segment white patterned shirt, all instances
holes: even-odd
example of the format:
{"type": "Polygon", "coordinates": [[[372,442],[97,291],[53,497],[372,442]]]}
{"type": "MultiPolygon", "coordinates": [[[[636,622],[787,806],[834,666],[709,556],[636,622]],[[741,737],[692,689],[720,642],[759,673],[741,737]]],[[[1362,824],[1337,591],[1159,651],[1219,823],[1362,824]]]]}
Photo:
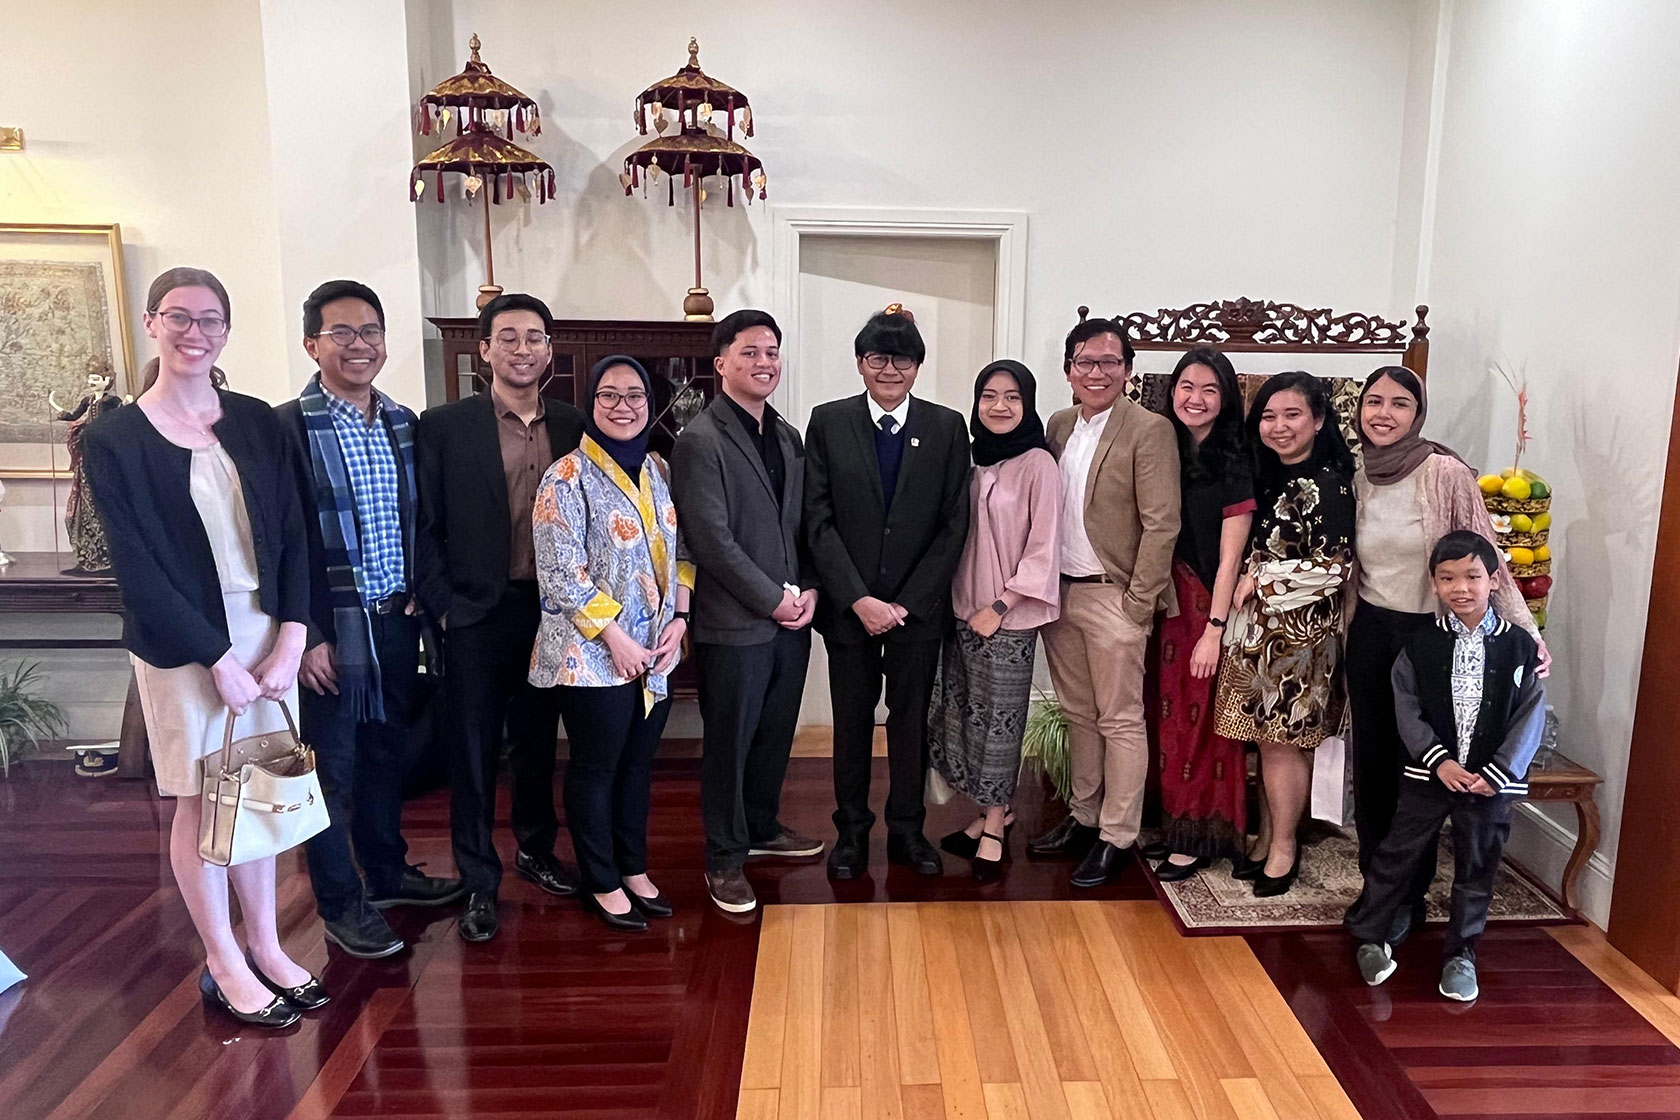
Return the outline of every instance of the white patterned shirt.
{"type": "Polygon", "coordinates": [[[1456,758],[1461,767],[1466,765],[1483,695],[1486,659],[1485,639],[1497,626],[1498,618],[1490,607],[1475,628],[1469,628],[1455,615],[1448,615],[1449,628],[1455,636],[1451,685],[1457,743],[1456,758]]]}

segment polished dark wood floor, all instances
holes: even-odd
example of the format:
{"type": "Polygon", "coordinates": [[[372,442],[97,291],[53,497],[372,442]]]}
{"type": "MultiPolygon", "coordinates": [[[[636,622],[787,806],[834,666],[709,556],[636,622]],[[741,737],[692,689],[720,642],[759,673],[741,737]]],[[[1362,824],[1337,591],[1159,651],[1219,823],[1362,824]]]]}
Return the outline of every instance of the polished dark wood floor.
{"type": "MultiPolygon", "coordinates": [[[[678,917],[643,935],[614,936],[575,904],[550,898],[511,874],[502,891],[503,933],[487,946],[460,942],[452,913],[391,912],[412,948],[387,962],[357,962],[325,947],[299,859],[282,861],[281,930],[296,956],[325,975],[335,1002],[283,1036],[251,1032],[201,1005],[195,985],[202,956],[167,867],[168,806],[144,782],[77,780],[64,764],[27,763],[0,785],[0,945],[32,978],[0,999],[0,1116],[7,1120],[148,1120],[165,1118],[650,1116],[676,1118],[734,1116],[759,935],[759,917],[730,918],[704,902],[695,762],[670,761],[658,769],[650,846],[655,877],[678,906],[678,917]]],[[[1331,934],[1251,936],[1256,955],[1363,1116],[1375,1120],[1470,1116],[1680,1116],[1680,1052],[1542,929],[1502,929],[1483,941],[1483,999],[1467,1009],[1433,995],[1439,935],[1427,933],[1406,950],[1399,974],[1375,992],[1360,984],[1343,937],[1331,934]]],[[[756,867],[751,874],[765,903],[1071,898],[1064,865],[1015,861],[1003,882],[980,888],[952,860],[946,877],[929,881],[887,866],[879,828],[868,880],[832,885],[819,864],[756,867]]],[[[831,797],[826,760],[794,760],[782,814],[789,825],[827,838],[831,797]]],[[[450,867],[446,798],[435,793],[409,805],[410,857],[440,871],[450,867]]],[[[1135,868],[1088,898],[1150,899],[1148,880],[1135,868]]],[[[930,811],[929,835],[957,826],[965,813],[956,804],[930,811]]],[[[1024,805],[1013,848],[1043,823],[1044,805],[1024,805]]],[[[877,761],[877,798],[884,794],[884,762],[877,761]]]]}

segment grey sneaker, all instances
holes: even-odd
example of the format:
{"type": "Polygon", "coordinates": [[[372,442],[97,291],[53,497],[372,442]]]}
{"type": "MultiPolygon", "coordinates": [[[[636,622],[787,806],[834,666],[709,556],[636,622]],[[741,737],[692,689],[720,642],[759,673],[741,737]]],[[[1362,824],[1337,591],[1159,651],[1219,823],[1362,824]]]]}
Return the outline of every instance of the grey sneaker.
{"type": "Polygon", "coordinates": [[[752,911],[757,905],[756,897],[742,870],[738,869],[716,872],[706,872],[705,877],[710,896],[715,904],[724,911],[732,913],[744,913],[752,911]]]}
{"type": "Polygon", "coordinates": [[[1455,956],[1447,961],[1443,968],[1438,990],[1446,998],[1462,1002],[1474,1001],[1479,995],[1476,968],[1473,960],[1463,956],[1455,956]]]}
{"type": "Polygon", "coordinates": [[[804,858],[816,857],[822,854],[824,846],[821,841],[799,835],[784,827],[774,839],[750,846],[748,858],[759,857],[804,858]]]}
{"type": "Polygon", "coordinates": [[[1374,987],[1381,984],[1394,972],[1397,966],[1388,944],[1364,943],[1357,948],[1357,964],[1366,985],[1374,987]]]}

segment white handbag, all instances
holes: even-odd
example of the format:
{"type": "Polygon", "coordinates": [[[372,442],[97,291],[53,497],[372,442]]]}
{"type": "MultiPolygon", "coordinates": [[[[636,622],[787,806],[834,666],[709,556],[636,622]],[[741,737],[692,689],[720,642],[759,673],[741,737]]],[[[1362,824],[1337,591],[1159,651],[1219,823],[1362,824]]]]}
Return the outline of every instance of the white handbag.
{"type": "Polygon", "coordinates": [[[297,846],[326,828],[329,820],[311,749],[302,742],[288,707],[283,700],[278,704],[287,724],[284,729],[233,740],[235,715],[228,712],[222,753],[207,760],[203,780],[199,850],[201,858],[214,865],[230,866],[274,856],[297,846]]]}

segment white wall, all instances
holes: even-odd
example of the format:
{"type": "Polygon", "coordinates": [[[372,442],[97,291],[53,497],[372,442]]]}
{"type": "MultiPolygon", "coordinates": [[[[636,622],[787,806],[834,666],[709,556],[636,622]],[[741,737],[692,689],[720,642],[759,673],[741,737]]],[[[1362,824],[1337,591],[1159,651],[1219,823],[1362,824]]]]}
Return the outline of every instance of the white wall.
{"type": "MultiPolygon", "coordinates": [[[[1557,663],[1547,691],[1561,718],[1563,751],[1603,774],[1604,840],[1584,882],[1587,913],[1602,926],[1606,921],[1641,658],[1680,341],[1680,76],[1670,54],[1680,38],[1680,7],[1662,0],[1632,0],[1587,6],[1568,0],[1447,0],[1450,22],[1448,75],[1427,296],[1434,324],[1430,377],[1433,431],[1476,464],[1508,466],[1514,447],[1515,402],[1488,370],[1497,361],[1528,373],[1531,444],[1523,460],[1553,483],[1554,600],[1547,636],[1557,663]]],[[[1562,831],[1525,816],[1515,830],[1512,851],[1555,873],[1575,829],[1573,815],[1557,815],[1562,831]]]]}

